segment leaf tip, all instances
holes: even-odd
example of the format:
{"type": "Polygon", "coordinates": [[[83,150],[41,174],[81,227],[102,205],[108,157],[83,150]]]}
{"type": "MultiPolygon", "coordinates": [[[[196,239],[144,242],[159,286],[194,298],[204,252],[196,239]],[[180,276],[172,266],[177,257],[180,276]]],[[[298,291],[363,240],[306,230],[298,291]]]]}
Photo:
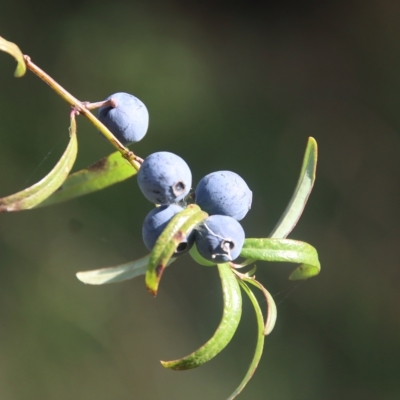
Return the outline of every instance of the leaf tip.
{"type": "Polygon", "coordinates": [[[26,71],[26,66],[25,62],[19,62],[14,72],[14,77],[19,78],[25,75],[26,71]]]}
{"type": "Polygon", "coordinates": [[[289,276],[289,280],[305,280],[309,278],[313,277],[319,274],[320,270],[320,267],[318,266],[303,264],[302,264],[294,270],[289,276]]]}
{"type": "Polygon", "coordinates": [[[170,361],[160,361],[161,364],[164,368],[177,371],[182,371],[192,369],[202,365],[202,362],[196,361],[198,360],[186,359],[184,358],[182,359],[170,361]]]}
{"type": "Polygon", "coordinates": [[[170,369],[171,369],[170,364],[169,366],[170,362],[166,361],[164,361],[160,360],[161,365],[165,368],[170,369]]]}
{"type": "Polygon", "coordinates": [[[308,143],[311,144],[316,147],[317,146],[317,142],[315,138],[311,136],[309,137],[308,138],[308,143]]]}
{"type": "Polygon", "coordinates": [[[82,283],[87,284],[85,277],[86,273],[85,275],[85,272],[77,272],[76,275],[77,279],[82,282],[82,283]]]}
{"type": "Polygon", "coordinates": [[[147,288],[150,294],[154,297],[156,297],[157,296],[158,288],[152,288],[148,286],[147,287],[147,288]]]}
{"type": "Polygon", "coordinates": [[[26,70],[26,63],[24,57],[24,56],[21,51],[17,45],[13,43],[8,41],[2,37],[0,35],[0,51],[2,51],[6,52],[12,56],[13,57],[14,57],[17,62],[17,66],[15,71],[14,74],[15,77],[21,77],[25,74],[26,70]]]}

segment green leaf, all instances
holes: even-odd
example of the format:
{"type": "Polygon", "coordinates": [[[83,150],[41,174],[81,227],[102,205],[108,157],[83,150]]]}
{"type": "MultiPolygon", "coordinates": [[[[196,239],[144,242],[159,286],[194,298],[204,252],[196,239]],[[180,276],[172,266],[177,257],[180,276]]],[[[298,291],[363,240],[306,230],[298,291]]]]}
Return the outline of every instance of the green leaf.
{"type": "Polygon", "coordinates": [[[276,304],[273,298],[269,292],[261,283],[257,281],[253,278],[248,277],[243,279],[245,281],[253,285],[262,291],[266,300],[267,310],[265,323],[263,333],[265,336],[271,333],[275,325],[277,317],[277,309],[276,304]]]}
{"type": "Polygon", "coordinates": [[[217,329],[211,339],[196,351],[183,358],[171,361],[160,361],[165,368],[169,368],[175,370],[185,370],[194,368],[200,366],[210,360],[223,350],[230,341],[235,333],[241,318],[242,306],[242,301],[240,289],[238,281],[233,273],[229,264],[220,264],[217,266],[222,284],[223,298],[223,313],[221,321],[217,329]]]}
{"type": "Polygon", "coordinates": [[[24,75],[26,71],[26,65],[24,59],[24,57],[21,51],[17,45],[13,43],[6,40],[0,36],[0,51],[3,51],[8,53],[16,59],[17,63],[17,67],[14,73],[15,78],[16,77],[20,77],[24,75]]]}
{"type": "Polygon", "coordinates": [[[93,164],[87,168],[71,174],[65,181],[62,186],[45,201],[41,203],[38,207],[52,205],[100,190],[134,176],[137,172],[127,160],[122,157],[121,153],[117,151],[93,164]]]}
{"type": "Polygon", "coordinates": [[[247,372],[244,378],[240,384],[235,390],[228,398],[227,400],[231,400],[235,398],[243,389],[249,381],[257,368],[263,352],[264,338],[264,322],[262,312],[259,305],[257,300],[253,293],[249,288],[243,281],[239,280],[239,283],[243,289],[249,297],[252,303],[255,310],[257,321],[257,342],[255,352],[252,360],[250,364],[247,372]]]}
{"type": "Polygon", "coordinates": [[[289,203],[277,225],[275,227],[270,235],[271,238],[285,238],[293,229],[297,223],[303,211],[306,204],[314,183],[316,174],[317,154],[317,143],[314,138],[310,137],[308,141],[298,182],[292,197],[289,203]]]}
{"type": "MultiPolygon", "coordinates": [[[[293,280],[306,279],[316,275],[320,272],[320,265],[316,249],[312,246],[304,242],[288,239],[283,239],[257,238],[255,239],[249,238],[245,240],[240,256],[250,259],[251,261],[260,260],[274,262],[288,262],[302,264],[290,275],[289,279],[293,280]]],[[[249,263],[247,259],[245,263],[249,263]]]]}
{"type": "Polygon", "coordinates": [[[177,247],[180,243],[193,229],[196,225],[208,217],[208,214],[204,212],[195,204],[191,204],[184,210],[174,216],[159,237],[151,253],[146,274],[146,285],[151,294],[156,295],[161,277],[167,263],[174,253],[177,247]]]}
{"type": "MultiPolygon", "coordinates": [[[[76,275],[79,280],[86,284],[99,285],[119,282],[131,279],[141,275],[145,275],[149,259],[149,255],[148,255],[140,259],[123,264],[118,266],[79,272],[76,275]]],[[[169,265],[177,259],[175,258],[171,258],[168,264],[169,265]]]]}
{"type": "Polygon", "coordinates": [[[67,177],[75,161],[77,153],[77,149],[76,126],[75,117],[71,115],[70,136],[70,141],[64,153],[54,168],[41,180],[32,186],[12,195],[0,199],[0,212],[8,212],[24,210],[32,208],[44,200],[57,190],[67,177]]]}

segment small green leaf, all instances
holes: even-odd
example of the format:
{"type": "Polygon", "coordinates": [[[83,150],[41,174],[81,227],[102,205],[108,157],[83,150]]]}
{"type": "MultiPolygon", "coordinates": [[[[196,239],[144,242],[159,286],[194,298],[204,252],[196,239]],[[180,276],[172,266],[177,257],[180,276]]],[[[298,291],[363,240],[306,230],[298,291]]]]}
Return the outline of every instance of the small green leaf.
{"type": "Polygon", "coordinates": [[[310,137],[308,141],[298,182],[292,197],[287,207],[278,223],[275,227],[270,235],[271,238],[285,238],[293,229],[297,223],[303,211],[314,184],[316,174],[317,154],[317,143],[314,138],[310,137]]]}
{"type": "Polygon", "coordinates": [[[238,281],[233,273],[229,264],[219,264],[217,268],[221,279],[223,295],[223,315],[220,323],[214,334],[207,343],[194,352],[183,358],[171,361],[160,361],[165,368],[169,368],[175,370],[185,370],[194,368],[200,366],[210,360],[223,350],[230,341],[235,333],[241,318],[242,306],[242,301],[240,289],[238,281]]]}
{"type": "Polygon", "coordinates": [[[16,59],[17,63],[17,67],[14,73],[15,78],[16,77],[20,77],[24,75],[26,71],[26,65],[24,59],[24,57],[21,51],[17,45],[13,43],[6,40],[0,36],[0,51],[3,51],[8,53],[16,59]]]}
{"type": "Polygon", "coordinates": [[[195,204],[191,204],[184,210],[174,216],[159,237],[151,253],[146,274],[146,285],[149,291],[155,296],[157,292],[160,279],[167,263],[174,253],[179,244],[196,225],[208,217],[208,214],[204,212],[195,204]]]}
{"type": "Polygon", "coordinates": [[[44,200],[57,190],[67,177],[76,159],[77,151],[76,125],[74,115],[71,117],[70,134],[70,141],[64,153],[54,168],[41,180],[32,186],[12,195],[0,199],[0,212],[8,212],[24,210],[32,208],[44,200]]]}
{"type": "Polygon", "coordinates": [[[266,300],[267,308],[266,318],[263,333],[265,336],[271,333],[275,325],[277,317],[277,309],[276,304],[273,298],[267,289],[259,282],[254,279],[255,278],[248,278],[244,278],[243,280],[253,285],[262,291],[266,300]]]}
{"type": "Polygon", "coordinates": [[[60,188],[47,199],[37,207],[52,205],[100,190],[134,176],[137,172],[127,160],[122,157],[121,153],[117,151],[93,164],[87,168],[74,173],[69,176],[60,188]]]}
{"type": "Polygon", "coordinates": [[[249,288],[243,281],[239,280],[239,283],[243,289],[249,297],[252,303],[255,310],[258,330],[257,331],[257,342],[255,352],[252,360],[250,364],[247,372],[244,378],[240,384],[235,390],[228,398],[227,400],[231,400],[235,398],[243,389],[249,381],[253,375],[258,365],[261,358],[263,352],[264,340],[264,322],[262,312],[258,302],[252,291],[249,288]]]}
{"type": "MultiPolygon", "coordinates": [[[[316,249],[312,246],[304,242],[288,239],[273,239],[267,238],[263,239],[259,238],[254,239],[246,238],[241,252],[241,256],[250,259],[251,261],[260,260],[274,262],[288,262],[301,264],[289,277],[291,280],[306,279],[316,275],[320,272],[320,265],[316,249]]],[[[245,263],[249,263],[247,259],[245,263]]]]}
{"type": "MultiPolygon", "coordinates": [[[[114,267],[110,267],[94,270],[85,271],[79,272],[76,275],[79,280],[86,284],[97,285],[120,282],[134,278],[141,275],[145,275],[149,259],[149,255],[140,259],[114,267]]],[[[168,264],[169,265],[177,259],[171,258],[168,264]]]]}

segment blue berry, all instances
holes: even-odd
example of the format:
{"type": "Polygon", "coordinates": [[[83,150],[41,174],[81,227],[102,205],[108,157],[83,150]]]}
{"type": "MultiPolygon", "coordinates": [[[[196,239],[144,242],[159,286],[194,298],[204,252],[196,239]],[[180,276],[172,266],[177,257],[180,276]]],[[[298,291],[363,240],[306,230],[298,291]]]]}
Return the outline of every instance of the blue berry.
{"type": "Polygon", "coordinates": [[[242,249],[245,238],[245,233],[240,223],[232,217],[220,215],[213,215],[204,220],[195,230],[195,241],[198,252],[204,259],[216,263],[221,263],[235,260],[239,256],[242,249]]]}
{"type": "Polygon", "coordinates": [[[211,215],[224,215],[232,217],[239,221],[244,218],[251,206],[252,200],[252,192],[249,188],[244,180],[236,173],[229,171],[217,171],[209,174],[202,178],[198,184],[195,191],[195,201],[202,209],[211,215]]]}
{"type": "Polygon", "coordinates": [[[116,105],[103,106],[98,109],[98,118],[113,134],[122,144],[127,145],[141,140],[145,135],[147,131],[149,122],[149,115],[146,107],[139,99],[132,95],[127,93],[119,92],[108,97],[107,100],[113,99],[116,105]]]}
{"type": "MultiPolygon", "coordinates": [[[[142,237],[145,245],[151,252],[157,240],[173,216],[183,210],[183,208],[175,204],[165,205],[155,208],[149,212],[144,221],[142,228],[142,237]]],[[[194,234],[189,234],[178,246],[175,252],[175,256],[185,253],[190,249],[194,241],[194,234]]]]}
{"type": "Polygon", "coordinates": [[[150,155],[145,159],[140,168],[137,177],[139,187],[146,198],[153,203],[158,204],[170,204],[181,201],[189,192],[191,188],[192,180],[191,172],[187,164],[181,157],[169,152],[158,152],[150,155]]]}

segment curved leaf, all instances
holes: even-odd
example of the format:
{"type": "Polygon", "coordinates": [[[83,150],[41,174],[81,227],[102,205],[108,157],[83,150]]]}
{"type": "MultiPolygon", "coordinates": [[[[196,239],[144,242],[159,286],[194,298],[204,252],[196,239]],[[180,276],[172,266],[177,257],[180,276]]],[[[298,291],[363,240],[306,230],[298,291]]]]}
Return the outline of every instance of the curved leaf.
{"type": "Polygon", "coordinates": [[[316,249],[312,246],[304,242],[288,239],[273,239],[267,238],[263,239],[259,238],[253,239],[245,239],[245,241],[241,252],[241,256],[250,259],[251,261],[258,260],[277,262],[288,262],[302,264],[290,275],[289,279],[293,280],[306,279],[316,275],[320,272],[320,265],[316,249]]]}
{"type": "MultiPolygon", "coordinates": [[[[97,285],[120,282],[134,278],[141,275],[145,275],[149,258],[149,254],[143,258],[113,267],[108,267],[96,270],[82,271],[76,274],[77,278],[82,282],[86,284],[97,285]]],[[[175,258],[171,258],[168,264],[169,265],[177,259],[175,258]]]]}
{"type": "Polygon", "coordinates": [[[270,235],[271,238],[285,238],[293,229],[297,223],[303,211],[306,204],[314,183],[316,174],[317,154],[317,143],[314,138],[310,137],[307,144],[300,175],[297,185],[290,201],[281,218],[270,235]]]}
{"type": "Polygon", "coordinates": [[[263,332],[264,328],[264,322],[262,312],[259,305],[257,300],[253,293],[249,288],[243,281],[239,280],[239,283],[243,289],[249,297],[253,305],[256,314],[258,331],[257,332],[257,342],[255,352],[252,360],[250,364],[247,372],[244,378],[240,384],[235,390],[228,398],[227,400],[231,400],[235,398],[243,389],[249,381],[253,375],[258,365],[262,355],[264,342],[264,337],[265,337],[263,332]]]}
{"type": "Polygon", "coordinates": [[[26,65],[24,59],[24,57],[21,51],[17,45],[4,39],[4,38],[0,36],[0,51],[3,51],[8,53],[12,56],[14,57],[17,62],[17,67],[14,73],[15,78],[16,77],[20,77],[24,75],[26,71],[26,65]]]}
{"type": "Polygon", "coordinates": [[[37,207],[41,207],[56,204],[65,201],[100,190],[117,183],[125,180],[135,175],[137,171],[126,159],[122,157],[121,153],[117,151],[102,159],[85,169],[76,172],[70,175],[59,189],[37,207]]]}
{"type": "Polygon", "coordinates": [[[184,237],[188,235],[196,225],[208,217],[208,214],[204,212],[195,204],[191,204],[184,210],[174,216],[159,237],[151,253],[146,274],[146,285],[149,291],[155,296],[157,292],[160,279],[167,263],[174,253],[177,247],[184,237]]]}
{"type": "Polygon", "coordinates": [[[277,317],[277,309],[276,304],[273,298],[267,289],[259,282],[252,278],[248,277],[243,279],[245,281],[253,285],[262,291],[266,300],[267,308],[266,318],[263,333],[265,336],[271,333],[275,325],[277,317]]]}
{"type": "Polygon", "coordinates": [[[217,329],[211,339],[196,351],[183,358],[171,361],[160,361],[165,368],[169,368],[175,370],[185,370],[194,368],[200,366],[214,357],[225,348],[232,338],[237,328],[240,321],[242,309],[242,301],[240,289],[238,281],[233,273],[229,264],[219,264],[217,267],[220,275],[222,286],[224,307],[223,305],[223,315],[220,323],[217,329]]]}
{"type": "Polygon", "coordinates": [[[70,136],[70,141],[64,153],[54,168],[41,180],[32,186],[12,195],[0,199],[0,213],[5,212],[18,211],[32,208],[50,196],[64,182],[70,171],[75,161],[77,153],[77,149],[76,126],[75,117],[71,115],[70,136]]]}

